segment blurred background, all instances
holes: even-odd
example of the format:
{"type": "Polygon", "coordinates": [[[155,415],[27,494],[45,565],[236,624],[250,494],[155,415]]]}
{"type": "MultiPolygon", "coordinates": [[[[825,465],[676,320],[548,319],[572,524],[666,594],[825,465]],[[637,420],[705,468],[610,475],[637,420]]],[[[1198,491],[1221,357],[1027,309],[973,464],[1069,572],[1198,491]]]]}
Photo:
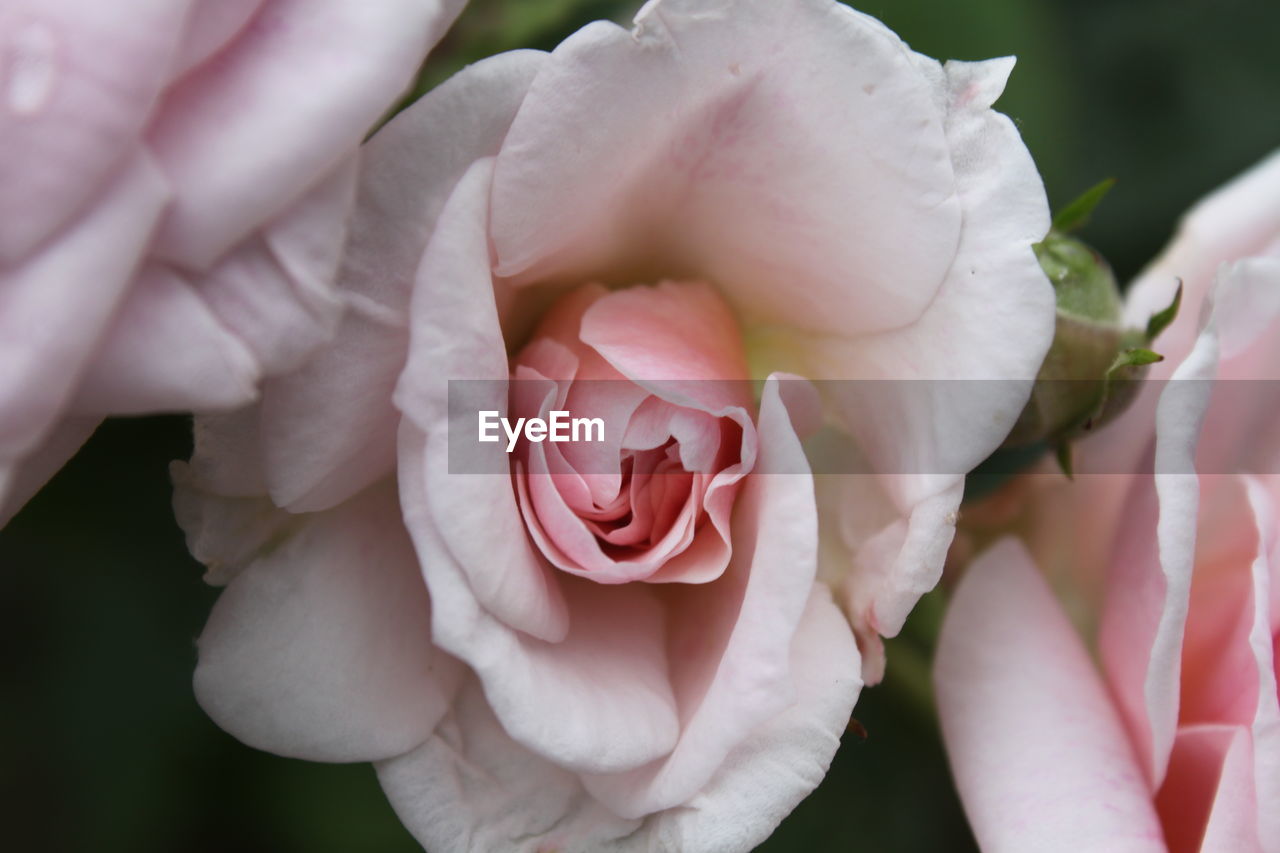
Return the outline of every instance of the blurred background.
{"type": "MultiPolygon", "coordinates": [[[[188,554],[169,510],[168,462],[190,453],[189,422],[178,416],[108,421],[58,477],[0,535],[0,847],[16,851],[411,851],[419,849],[392,814],[369,767],[308,764],[254,752],[218,730],[196,706],[190,684],[197,637],[215,595],[188,554]]],[[[1270,0],[1045,0],[869,0],[858,8],[882,19],[917,50],[938,58],[978,59],[1013,54],[1020,60],[999,109],[1015,118],[1042,172],[1055,208],[1105,176],[1118,178],[1117,186],[1082,235],[1108,257],[1124,282],[1160,249],[1186,206],[1280,145],[1280,4],[1270,0]]],[[[929,597],[891,648],[887,682],[864,692],[829,777],[761,849],[767,851],[967,851],[975,849],[949,778],[927,687],[929,640],[936,628],[940,602],[929,597]]],[[[520,46],[549,49],[586,22],[600,17],[626,22],[639,3],[610,0],[473,0],[461,19],[422,70],[420,92],[483,56],[520,46]]]]}

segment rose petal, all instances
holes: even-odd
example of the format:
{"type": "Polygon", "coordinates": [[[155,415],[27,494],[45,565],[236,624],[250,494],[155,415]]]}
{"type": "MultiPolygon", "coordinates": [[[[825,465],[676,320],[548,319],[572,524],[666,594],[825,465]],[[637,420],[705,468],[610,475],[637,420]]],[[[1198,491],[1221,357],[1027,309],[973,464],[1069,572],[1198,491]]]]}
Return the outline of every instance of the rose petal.
{"type": "Polygon", "coordinates": [[[747,324],[781,325],[837,334],[893,328],[914,320],[929,303],[955,253],[962,218],[942,124],[926,78],[916,72],[907,46],[879,23],[837,3],[782,4],[761,0],[719,6],[666,0],[644,6],[631,33],[606,22],[587,26],[561,44],[533,88],[500,155],[495,178],[493,235],[500,273],[530,281],[577,276],[588,271],[650,269],[660,257],[667,269],[689,270],[719,285],[747,324]]]}
{"type": "Polygon", "coordinates": [[[874,684],[881,659],[873,633],[894,637],[919,596],[938,582],[962,494],[963,475],[999,445],[1021,410],[1041,360],[1053,336],[1053,292],[1030,247],[1049,228],[1047,205],[1036,168],[1009,118],[989,110],[1012,67],[1012,59],[938,65],[920,57],[921,69],[939,77],[938,90],[945,92],[946,130],[956,170],[956,190],[966,212],[956,256],[936,296],[916,323],[893,332],[852,341],[785,342],[784,348],[803,355],[805,375],[833,381],[824,385],[837,418],[854,436],[867,471],[882,476],[855,486],[872,501],[891,501],[888,507],[874,509],[848,502],[848,512],[897,515],[891,527],[873,527],[863,532],[876,538],[846,539],[847,596],[863,646],[865,677],[874,684]]]}
{"type": "Polygon", "coordinates": [[[4,527],[8,522],[25,504],[80,448],[102,421],[97,417],[71,418],[63,419],[35,450],[7,469],[0,465],[0,528],[4,527]]]}
{"type": "MultiPolygon", "coordinates": [[[[111,203],[108,187],[133,170],[131,152],[164,84],[180,39],[189,3],[182,0],[129,0],[104,4],[94,0],[9,0],[0,16],[0,56],[4,57],[6,108],[0,111],[0,138],[3,142],[0,170],[0,262],[5,268],[18,263],[62,227],[76,228],[73,218],[89,204],[111,203]]],[[[85,280],[74,276],[77,286],[85,280]]]]}
{"type": "Polygon", "coordinates": [[[1166,780],[1158,793],[1157,800],[1170,853],[1264,853],[1258,835],[1259,802],[1254,788],[1253,765],[1248,730],[1242,727],[1219,725],[1197,725],[1180,729],[1173,747],[1166,780]]]}
{"type": "Polygon", "coordinates": [[[778,392],[778,376],[765,383],[759,419],[760,458],[754,475],[744,481],[732,518],[733,560],[718,582],[674,588],[669,594],[672,674],[681,721],[680,739],[669,756],[652,765],[621,774],[583,776],[590,793],[620,815],[635,817],[683,804],[706,784],[729,753],[757,727],[796,701],[787,639],[796,633],[816,570],[817,518],[811,477],[803,474],[804,456],[778,392]]]}
{"type": "Polygon", "coordinates": [[[188,71],[204,62],[229,43],[249,22],[268,0],[195,0],[187,17],[185,35],[175,63],[173,77],[177,79],[188,71]]]}
{"type": "MultiPolygon", "coordinates": [[[[557,642],[547,642],[510,626],[468,584],[478,578],[505,594],[504,583],[515,589],[536,589],[537,578],[499,552],[497,562],[476,546],[470,550],[486,559],[479,565],[464,566],[450,545],[472,531],[491,545],[503,541],[494,531],[496,523],[519,526],[516,541],[528,548],[516,511],[458,495],[457,487],[473,481],[497,481],[510,492],[509,479],[485,474],[449,474],[443,435],[426,438],[406,421],[400,445],[400,477],[406,521],[413,536],[433,599],[434,638],[438,645],[466,661],[479,676],[495,713],[514,740],[560,765],[580,770],[615,771],[640,766],[670,751],[679,731],[667,668],[664,612],[651,585],[636,584],[608,587],[562,575],[548,581],[567,609],[567,633],[557,642]],[[443,492],[451,496],[447,512],[441,514],[443,492]],[[447,545],[442,528],[446,523],[454,537],[447,545]]],[[[509,611],[523,604],[520,600],[498,599],[509,611]]]]}
{"type": "Polygon", "coordinates": [[[680,850],[748,850],[763,842],[791,810],[820,783],[838,746],[861,686],[859,655],[846,621],[823,586],[815,585],[791,646],[791,670],[797,692],[795,704],[752,731],[747,740],[731,751],[709,783],[682,807],[660,812],[647,819],[643,831],[649,846],[638,849],[680,850]]]}
{"type": "Polygon", "coordinates": [[[200,638],[195,685],[198,702],[216,723],[246,744],[287,756],[326,761],[368,761],[399,755],[425,740],[449,707],[461,668],[432,646],[428,601],[410,541],[403,531],[393,486],[381,485],[331,511],[308,517],[287,540],[265,553],[235,577],[219,599],[200,638]]]}
{"type": "MultiPolygon", "coordinates": [[[[357,208],[338,284],[349,307],[332,344],[310,360],[302,370],[267,384],[263,432],[271,491],[277,502],[295,511],[319,509],[334,505],[393,469],[398,413],[391,403],[391,390],[405,364],[409,302],[420,260],[444,203],[475,157],[497,149],[528,83],[546,55],[523,50],[473,64],[401,113],[364,147],[357,208]]],[[[443,225],[443,245],[451,246],[461,240],[455,229],[483,227],[484,207],[467,212],[467,221],[443,225]]],[[[431,313],[447,325],[459,315],[432,292],[423,295],[431,313]]],[[[426,389],[442,374],[457,378],[470,375],[432,364],[431,380],[409,378],[405,385],[426,389]]],[[[474,261],[488,270],[487,248],[474,261]]],[[[440,290],[450,290],[451,279],[439,283],[440,290]]],[[[431,290],[432,272],[422,286],[431,290]]]]}
{"type": "Polygon", "coordinates": [[[378,765],[379,779],[401,819],[427,849],[542,851],[555,850],[569,853],[637,853],[656,850],[747,850],[760,843],[824,776],[859,690],[857,653],[842,615],[821,588],[814,588],[791,647],[792,669],[798,693],[796,704],[754,730],[748,740],[733,750],[707,785],[683,807],[660,812],[643,821],[618,818],[589,796],[571,773],[523,749],[504,732],[475,684],[462,689],[455,710],[441,723],[432,739],[413,753],[378,765]]]}
{"type": "Polygon", "coordinates": [[[336,171],[273,222],[221,260],[208,275],[196,281],[197,290],[223,324],[248,346],[265,374],[276,375],[295,368],[334,335],[344,305],[334,285],[353,203],[357,174],[357,156],[345,160],[336,171]]]}
{"type": "Polygon", "coordinates": [[[191,285],[171,269],[151,263],[140,271],[85,373],[71,405],[73,411],[85,414],[134,414],[159,411],[232,409],[257,398],[258,363],[241,341],[223,326],[191,285]]]}
{"type": "Polygon", "coordinates": [[[1163,778],[1177,723],[1182,644],[1194,563],[1200,483],[1195,473],[1196,447],[1212,390],[1210,381],[1218,371],[1220,341],[1254,337],[1262,326],[1258,313],[1280,311],[1280,302],[1267,293],[1268,279],[1223,275],[1203,308],[1204,326],[1193,348],[1162,389],[1156,413],[1157,431],[1154,486],[1159,502],[1159,520],[1154,544],[1144,524],[1124,524],[1120,556],[1113,563],[1099,635],[1099,651],[1153,785],[1163,778]],[[1158,558],[1150,552],[1153,545],[1158,546],[1158,558]]]}
{"type": "MultiPolygon", "coordinates": [[[[748,377],[741,330],[728,306],[714,288],[702,282],[663,282],[651,287],[638,286],[602,295],[582,314],[580,340],[600,353],[622,376],[642,384],[655,380],[673,381],[680,385],[699,382],[737,384],[748,377]]],[[[729,394],[729,401],[738,402],[741,394],[729,394]]]]}
{"type": "MultiPolygon", "coordinates": [[[[568,628],[564,602],[547,566],[530,547],[508,476],[510,460],[500,443],[476,445],[494,468],[450,472],[447,443],[451,428],[460,436],[471,435],[476,410],[507,411],[507,364],[494,305],[484,227],[492,162],[484,159],[467,172],[443,213],[436,243],[442,251],[429,251],[420,270],[424,291],[435,298],[415,301],[412,347],[397,390],[396,402],[414,428],[403,425],[399,453],[402,472],[410,455],[423,456],[424,431],[434,437],[439,479],[428,489],[413,494],[410,483],[421,483],[422,472],[403,480],[405,505],[417,507],[444,521],[436,526],[452,561],[464,574],[468,594],[476,595],[478,606],[506,625],[552,643],[563,639],[568,628]],[[468,384],[479,404],[465,411],[465,422],[450,424],[448,379],[480,379],[468,384]]],[[[424,550],[423,562],[430,568],[433,558],[424,550]]]]}
{"type": "Polygon", "coordinates": [[[461,689],[454,709],[442,720],[431,739],[411,753],[377,765],[378,778],[399,818],[426,850],[486,851],[589,853],[631,849],[625,841],[639,829],[640,822],[617,817],[589,798],[573,773],[533,753],[511,739],[492,712],[477,681],[471,679],[461,689]]]}
{"type": "Polygon", "coordinates": [[[1165,379],[1192,348],[1199,333],[1197,312],[1184,307],[1201,305],[1209,295],[1220,264],[1259,254],[1280,235],[1280,151],[1276,152],[1200,201],[1183,216],[1176,235],[1164,252],[1133,282],[1126,295],[1125,320],[1133,326],[1144,327],[1149,317],[1169,305],[1180,280],[1184,287],[1183,310],[1158,340],[1158,350],[1166,356],[1165,367],[1153,366],[1153,376],[1165,379]]]}
{"type": "Polygon", "coordinates": [[[0,457],[8,465],[35,449],[60,415],[76,383],[124,295],[167,194],[162,178],[146,158],[138,157],[123,170],[98,204],[64,233],[60,239],[18,266],[0,271],[0,457]],[[94,287],[83,287],[86,281],[94,281],[94,287]]]}
{"type": "Polygon", "coordinates": [[[350,152],[411,81],[423,57],[462,8],[462,0],[432,0],[424,2],[365,3],[346,0],[270,0],[213,64],[195,70],[166,93],[164,109],[147,131],[148,142],[177,188],[174,205],[162,224],[155,249],[161,258],[202,270],[259,224],[279,214],[350,152]],[[272,156],[226,157],[226,151],[269,152],[272,156]]]}
{"type": "Polygon", "coordinates": [[[935,660],[934,677],[944,737],[956,783],[979,845],[986,851],[1071,851],[1090,850],[1165,851],[1142,766],[1134,755],[1123,726],[1085,648],[1023,548],[1016,540],[1003,540],[970,566],[954,594],[941,634],[935,660]]]}

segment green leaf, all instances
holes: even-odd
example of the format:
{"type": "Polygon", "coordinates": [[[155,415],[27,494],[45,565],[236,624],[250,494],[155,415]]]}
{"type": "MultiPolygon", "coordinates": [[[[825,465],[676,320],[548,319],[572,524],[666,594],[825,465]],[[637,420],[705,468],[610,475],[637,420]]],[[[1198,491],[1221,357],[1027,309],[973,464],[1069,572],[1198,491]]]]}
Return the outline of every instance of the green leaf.
{"type": "Polygon", "coordinates": [[[1177,289],[1173,299],[1169,306],[1150,317],[1145,330],[1146,342],[1150,343],[1173,322],[1179,312],[1183,291],[1183,283],[1179,278],[1177,289]]]}
{"type": "Polygon", "coordinates": [[[1052,223],[1052,229],[1062,233],[1070,233],[1084,226],[1095,209],[1116,183],[1115,178],[1107,178],[1087,190],[1060,210],[1055,216],[1052,223]]]}

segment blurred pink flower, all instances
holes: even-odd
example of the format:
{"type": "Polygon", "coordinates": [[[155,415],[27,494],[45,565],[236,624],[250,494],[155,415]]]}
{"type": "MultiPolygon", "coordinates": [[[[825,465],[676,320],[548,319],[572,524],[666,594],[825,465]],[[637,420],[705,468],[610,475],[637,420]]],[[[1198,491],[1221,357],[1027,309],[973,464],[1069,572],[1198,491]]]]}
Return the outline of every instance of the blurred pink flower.
{"type": "Polygon", "coordinates": [[[387,4],[342,0],[15,0],[0,10],[0,223],[0,524],[78,447],[105,414],[226,409],[254,400],[260,378],[292,367],[333,331],[343,305],[332,285],[355,187],[357,146],[411,80],[427,52],[463,5],[463,0],[399,0],[387,4]]]}
{"type": "Polygon", "coordinates": [[[371,760],[397,813],[428,849],[745,850],[757,845],[823,777],[862,683],[859,649],[820,569],[879,658],[877,630],[891,633],[940,572],[966,470],[995,448],[1019,412],[1053,331],[1053,294],[1029,247],[1049,227],[1043,186],[1011,122],[990,110],[1012,61],[942,65],[913,53],[880,23],[827,0],[648,3],[630,32],[604,21],[579,30],[552,53],[512,52],[472,65],[401,114],[364,146],[357,208],[339,285],[350,306],[333,341],[241,413],[198,419],[195,457],[175,468],[177,513],[212,582],[228,583],[200,640],[197,697],[217,723],[250,745],[312,760],[371,760]],[[868,462],[847,503],[826,497],[836,531],[821,543],[819,493],[799,441],[817,415],[789,373],[817,379],[1002,379],[984,399],[921,383],[886,383],[875,408],[836,393],[831,417],[868,462]],[[477,411],[451,422],[451,380],[469,380],[492,396],[481,409],[528,417],[563,399],[576,415],[606,412],[612,441],[575,447],[489,445],[501,474],[470,473],[451,467],[450,442],[475,429],[477,411]],[[758,401],[743,380],[764,379],[758,401]]]}
{"type": "Polygon", "coordinates": [[[1030,486],[1026,543],[1005,539],[972,564],[958,586],[940,641],[935,674],[944,733],[958,787],[983,850],[1063,850],[1280,851],[1280,720],[1276,660],[1280,629],[1280,387],[1280,154],[1194,207],[1172,245],[1136,284],[1127,305],[1134,323],[1167,302],[1181,277],[1188,293],[1182,316],[1155,348],[1174,357],[1159,373],[1173,381],[1151,384],[1150,399],[1086,442],[1083,450],[1114,471],[1030,486]],[[1155,475],[1126,473],[1154,465],[1155,475]]]}

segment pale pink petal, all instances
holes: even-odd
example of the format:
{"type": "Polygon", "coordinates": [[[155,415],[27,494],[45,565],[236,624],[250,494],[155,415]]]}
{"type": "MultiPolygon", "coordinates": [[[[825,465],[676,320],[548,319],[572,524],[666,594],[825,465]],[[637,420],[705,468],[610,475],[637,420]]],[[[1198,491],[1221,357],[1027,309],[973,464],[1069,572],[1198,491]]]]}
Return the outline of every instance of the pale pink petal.
{"type": "Polygon", "coordinates": [[[1256,667],[1257,705],[1250,723],[1253,753],[1252,759],[1259,835],[1263,849],[1269,853],[1280,851],[1280,810],[1264,806],[1280,802],[1280,689],[1277,684],[1280,673],[1276,655],[1280,640],[1280,537],[1277,527],[1277,502],[1261,483],[1252,479],[1248,485],[1250,503],[1259,532],[1260,547],[1250,566],[1252,586],[1249,643],[1256,667]]]}
{"type": "Polygon", "coordinates": [[[1047,206],[1039,175],[1011,120],[988,108],[1001,92],[1014,61],[1007,59],[975,63],[950,62],[942,69],[927,59],[920,62],[940,77],[947,98],[946,131],[956,169],[956,191],[964,207],[964,222],[954,259],[935,298],[915,323],[891,333],[848,341],[818,341],[807,345],[813,367],[797,371],[816,379],[889,381],[825,383],[837,415],[858,440],[872,471],[886,475],[886,485],[905,515],[918,500],[943,492],[1001,443],[1023,407],[1054,330],[1054,294],[1030,247],[1049,229],[1047,206]]]}
{"type": "Polygon", "coordinates": [[[1261,253],[1280,236],[1280,151],[1276,152],[1200,201],[1185,214],[1171,244],[1133,283],[1126,294],[1125,321],[1142,328],[1150,316],[1170,304],[1179,281],[1184,285],[1183,310],[1157,342],[1157,349],[1167,357],[1164,365],[1153,366],[1153,377],[1165,378],[1190,351],[1198,335],[1198,318],[1195,310],[1209,295],[1220,264],[1261,253]]]}
{"type": "Polygon", "coordinates": [[[294,515],[278,508],[266,496],[236,496],[217,493],[195,473],[191,464],[175,461],[170,464],[170,475],[174,486],[173,503],[174,516],[186,535],[186,544],[193,557],[206,567],[205,583],[223,587],[243,569],[257,560],[263,552],[305,523],[306,516],[294,515]]]}
{"type": "Polygon", "coordinates": [[[453,710],[441,721],[430,740],[412,752],[377,765],[378,779],[401,821],[428,851],[510,851],[514,853],[602,853],[651,849],[634,843],[642,822],[618,817],[590,798],[574,773],[531,752],[511,738],[491,710],[478,683],[470,678],[460,690],[453,710]]]}
{"type": "Polygon", "coordinates": [[[197,290],[223,324],[245,343],[266,375],[276,375],[295,368],[333,336],[344,307],[335,283],[355,194],[358,160],[354,155],[343,162],[336,171],[275,220],[220,261],[208,274],[195,280],[197,290]]]}
{"type": "MultiPolygon", "coordinates": [[[[413,483],[421,484],[424,471],[402,480],[406,506],[419,507],[441,522],[435,526],[465,579],[462,584],[477,598],[476,605],[504,625],[554,643],[564,638],[568,628],[564,603],[549,567],[531,548],[511,487],[509,459],[501,443],[475,444],[477,468],[450,473],[447,443],[450,428],[456,437],[473,435],[475,411],[507,411],[507,363],[497,316],[489,269],[485,225],[492,160],[482,160],[466,173],[441,217],[439,229],[420,271],[423,298],[414,301],[414,333],[408,361],[397,390],[396,402],[414,428],[403,428],[399,453],[402,473],[412,452],[421,458],[425,433],[433,438],[439,478],[413,495],[413,483]],[[467,420],[450,425],[449,379],[478,380],[467,384],[477,405],[462,408],[467,420]],[[405,447],[406,439],[416,444],[413,452],[405,447]]],[[[429,570],[434,559],[423,552],[423,560],[429,570]]]]}
{"type": "Polygon", "coordinates": [[[1258,660],[1249,640],[1255,624],[1253,563],[1261,558],[1260,572],[1267,572],[1266,537],[1260,527],[1273,528],[1274,520],[1267,517],[1270,501],[1261,485],[1251,486],[1243,476],[1201,476],[1200,514],[1197,523],[1195,564],[1182,649],[1179,724],[1208,723],[1251,724],[1259,707],[1258,660]]]}
{"type": "Polygon", "coordinates": [[[1223,725],[1197,725],[1180,729],[1172,749],[1167,777],[1156,798],[1170,853],[1264,853],[1258,834],[1259,802],[1254,784],[1250,736],[1247,728],[1223,725]]]}
{"type": "Polygon", "coordinates": [[[1268,277],[1241,276],[1222,274],[1202,309],[1202,330],[1190,352],[1162,389],[1157,408],[1154,488],[1158,499],[1158,523],[1154,541],[1150,535],[1151,506],[1120,528],[1121,539],[1110,576],[1099,636],[1099,649],[1111,683],[1153,785],[1162,780],[1178,718],[1181,653],[1194,565],[1200,484],[1194,470],[1197,445],[1212,391],[1210,380],[1217,374],[1220,352],[1233,353],[1265,327],[1265,319],[1280,312],[1280,301],[1273,298],[1268,277]]]}
{"type": "Polygon", "coordinates": [[[86,370],[71,404],[72,411],[84,414],[134,414],[158,411],[233,409],[257,398],[258,365],[251,352],[214,314],[189,283],[173,270],[153,262],[142,268],[86,370]]]}
{"type": "Polygon", "coordinates": [[[195,0],[187,17],[184,37],[178,52],[172,75],[175,79],[204,62],[229,43],[269,0],[195,0]]]}
{"type": "Polygon", "coordinates": [[[74,216],[84,216],[86,205],[110,203],[111,186],[129,171],[135,145],[168,75],[183,29],[189,0],[7,0],[0,12],[0,66],[4,79],[5,108],[0,110],[0,252],[0,264],[6,267],[19,263],[59,229],[72,225],[74,216]]]}
{"type": "MultiPolygon", "coordinates": [[[[477,673],[499,720],[515,740],[564,767],[611,773],[643,765],[671,751],[679,731],[667,660],[665,613],[651,584],[605,586],[563,575],[549,580],[567,608],[567,632],[559,642],[548,642],[514,628],[491,612],[468,581],[491,573],[498,592],[535,587],[539,580],[501,552],[496,562],[476,544],[471,551],[485,560],[481,565],[464,566],[445,539],[446,529],[459,541],[469,533],[492,546],[503,541],[497,525],[520,522],[514,511],[459,495],[458,488],[475,481],[497,481],[510,493],[509,479],[487,474],[449,474],[443,433],[425,437],[406,421],[400,445],[400,480],[405,519],[413,537],[432,596],[435,643],[465,661],[477,673]]],[[[520,604],[499,599],[510,610],[520,604]]]]}
{"type": "MultiPolygon", "coordinates": [[[[364,147],[355,215],[338,283],[348,308],[332,344],[313,357],[300,372],[269,382],[265,390],[263,433],[272,495],[280,504],[296,511],[330,507],[393,469],[398,413],[391,403],[391,392],[406,361],[409,301],[422,255],[445,201],[474,158],[497,151],[524,90],[546,55],[524,51],[501,55],[470,66],[401,113],[364,147]]],[[[483,227],[483,210],[473,214],[480,221],[452,227],[483,227]]],[[[465,376],[433,365],[432,375],[465,376]]],[[[438,319],[448,325],[451,314],[441,305],[438,319]]],[[[424,296],[434,314],[436,296],[424,296]]],[[[488,268],[486,251],[475,260],[488,268]]],[[[459,238],[446,236],[443,245],[448,246],[459,238]]]]}
{"type": "Polygon", "coordinates": [[[202,708],[223,728],[247,744],[286,756],[329,761],[375,761],[408,751],[425,740],[448,709],[462,668],[432,646],[428,598],[411,544],[403,528],[393,486],[385,483],[328,512],[307,517],[287,538],[236,575],[217,602],[201,636],[194,689],[202,708]]]}
{"type": "Polygon", "coordinates": [[[200,482],[202,488],[220,495],[236,497],[265,497],[268,492],[263,473],[260,437],[260,403],[226,413],[198,415],[193,420],[194,449],[189,464],[192,476],[200,482]]]}
{"type": "MultiPolygon", "coordinates": [[[[800,371],[813,378],[835,380],[822,385],[839,420],[853,434],[866,470],[881,477],[856,485],[872,501],[891,501],[886,509],[846,503],[845,512],[898,517],[891,525],[871,529],[874,538],[845,540],[852,555],[846,589],[859,636],[895,635],[919,596],[936,584],[952,536],[965,473],[999,445],[1020,412],[1054,331],[1053,292],[1030,248],[1049,228],[1047,208],[1039,176],[1011,121],[988,108],[1002,90],[1013,60],[938,65],[920,58],[921,69],[936,76],[945,95],[946,133],[956,171],[956,191],[965,211],[956,255],[936,296],[916,323],[892,332],[851,341],[780,342],[775,345],[806,360],[800,371]]],[[[873,640],[863,644],[865,676],[873,684],[882,659],[873,640]]]]}
{"type": "Polygon", "coordinates": [[[435,0],[371,3],[348,0],[269,0],[214,62],[193,70],[165,95],[164,108],[147,130],[147,139],[177,189],[175,203],[162,224],[156,249],[161,258],[202,270],[262,222],[275,217],[354,149],[378,118],[409,85],[423,58],[461,9],[462,0],[435,0]],[[226,157],[227,152],[270,152],[269,156],[226,157]]]}
{"type": "Polygon", "coordinates": [[[101,421],[99,417],[63,418],[51,433],[47,435],[37,449],[7,469],[0,462],[0,529],[4,526],[47,481],[76,453],[93,432],[101,421]]]}
{"type": "Polygon", "coordinates": [[[526,281],[581,277],[592,271],[680,269],[717,284],[748,325],[759,323],[841,334],[893,328],[916,319],[932,299],[955,255],[962,214],[940,112],[906,45],[879,23],[838,4],[757,0],[712,6],[678,0],[646,4],[630,32],[603,21],[582,29],[559,46],[514,123],[495,172],[493,235],[500,273],[526,281]]]}
{"type": "Polygon", "coordinates": [[[648,846],[636,846],[641,850],[749,850],[762,842],[791,810],[821,782],[836,751],[861,687],[858,651],[845,619],[823,586],[815,585],[791,645],[791,671],[796,689],[795,704],[752,731],[746,740],[730,752],[708,784],[680,807],[657,813],[647,820],[642,831],[648,846]]]}
{"type": "Polygon", "coordinates": [[[124,295],[167,195],[163,180],[146,158],[140,157],[132,161],[91,211],[62,233],[60,239],[18,266],[0,270],[0,460],[10,464],[35,448],[59,416],[124,295]]]}
{"type": "Polygon", "coordinates": [[[669,594],[670,658],[681,723],[680,740],[667,758],[627,773],[583,777],[591,793],[619,814],[635,817],[681,805],[702,788],[734,748],[748,739],[752,730],[796,702],[789,646],[806,606],[816,569],[817,518],[811,477],[804,472],[803,452],[779,397],[777,377],[765,385],[759,418],[760,456],[754,475],[743,481],[732,522],[733,558],[723,577],[712,583],[678,588],[669,594]]]}
{"type": "Polygon", "coordinates": [[[939,640],[934,676],[944,738],[956,783],[978,843],[988,853],[1036,851],[1165,851],[1142,765],[1135,756],[1122,723],[1083,644],[1022,546],[1014,540],[1003,540],[970,566],[954,594],[939,640]]]}
{"type": "Polygon", "coordinates": [[[461,689],[454,711],[438,726],[433,738],[413,753],[379,764],[379,779],[399,816],[427,849],[462,850],[561,851],[565,853],[643,853],[647,851],[747,850],[760,843],[824,776],[859,690],[857,653],[842,615],[821,590],[815,587],[790,649],[797,690],[797,703],[753,731],[748,739],[732,751],[708,784],[683,806],[634,821],[618,817],[588,795],[575,775],[525,750],[505,733],[474,683],[461,689]]]}
{"type": "Polygon", "coordinates": [[[665,281],[650,287],[633,287],[603,295],[584,312],[580,332],[581,341],[599,352],[620,374],[633,381],[643,383],[650,380],[729,382],[748,379],[741,329],[728,306],[714,288],[705,283],[665,281]]]}

